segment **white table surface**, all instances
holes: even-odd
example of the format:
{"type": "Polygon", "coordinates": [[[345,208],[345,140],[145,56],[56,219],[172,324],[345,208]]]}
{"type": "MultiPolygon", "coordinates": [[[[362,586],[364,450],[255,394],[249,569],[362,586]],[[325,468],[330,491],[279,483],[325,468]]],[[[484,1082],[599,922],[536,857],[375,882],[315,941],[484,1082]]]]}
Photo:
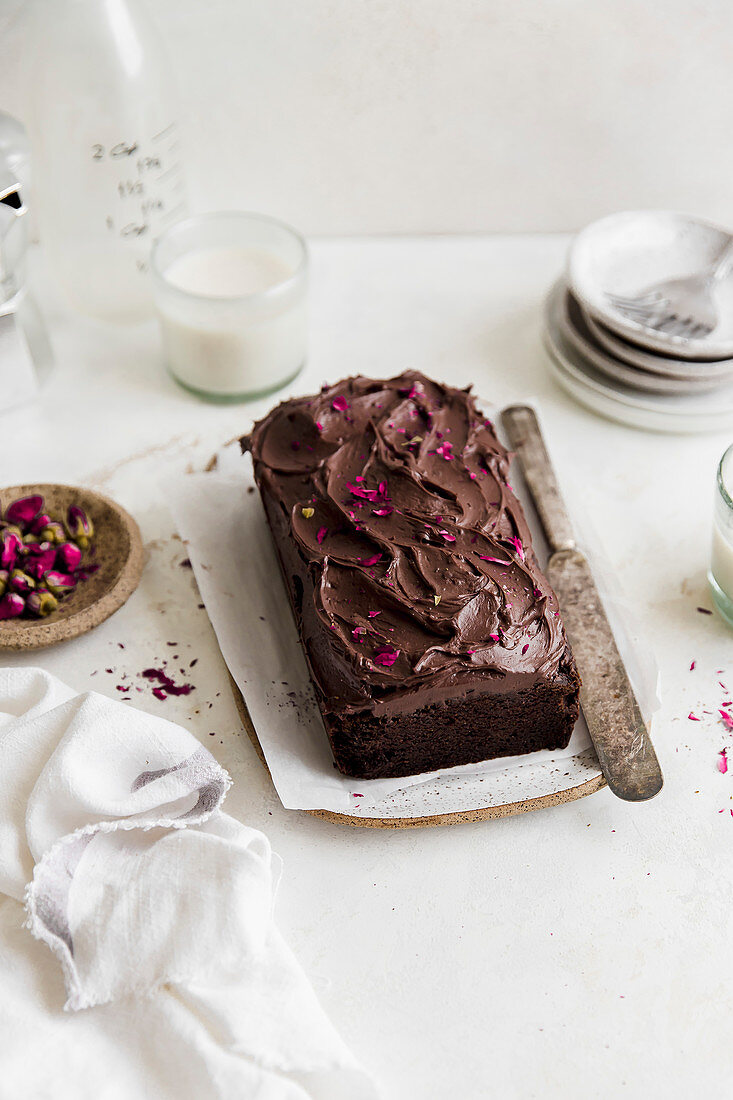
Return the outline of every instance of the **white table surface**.
{"type": "Polygon", "coordinates": [[[176,652],[186,664],[195,658],[192,695],[159,702],[146,690],[131,702],[187,724],[235,778],[227,810],[266,832],[286,863],[276,917],[335,1022],[391,1100],[725,1095],[733,1066],[730,1037],[733,813],[733,774],[716,771],[717,752],[733,741],[716,716],[726,681],[733,683],[733,636],[718,618],[695,610],[711,606],[705,582],[715,464],[729,440],[725,435],[682,437],[648,434],[605,422],[571,403],[548,378],[539,339],[541,297],[564,263],[565,238],[537,237],[346,240],[313,243],[311,355],[292,392],[303,392],[352,372],[386,376],[412,366],[452,383],[469,384],[498,403],[536,396],[571,508],[589,518],[645,627],[662,671],[663,703],[656,741],[666,780],[662,794],[648,805],[625,805],[605,790],[577,803],[510,819],[445,828],[388,832],[346,829],[282,809],[239,723],[226,674],[171,519],[160,484],[166,475],[202,466],[217,446],[245,429],[272,401],[225,408],[200,404],[172,384],[161,367],[154,326],[121,332],[53,314],[58,366],[37,403],[0,418],[0,484],[49,480],[85,484],[114,496],[138,518],[147,545],[147,562],[141,586],[126,607],[90,635],[38,653],[36,662],[81,690],[105,690],[176,652]]]}

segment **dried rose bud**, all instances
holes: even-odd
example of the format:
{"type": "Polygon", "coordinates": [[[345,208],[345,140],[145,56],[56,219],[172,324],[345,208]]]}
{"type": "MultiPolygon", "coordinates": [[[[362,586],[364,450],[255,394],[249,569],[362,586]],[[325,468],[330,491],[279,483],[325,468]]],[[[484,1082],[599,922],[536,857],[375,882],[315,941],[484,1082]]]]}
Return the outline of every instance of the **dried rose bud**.
{"type": "Polygon", "coordinates": [[[10,504],[7,509],[5,515],[6,520],[12,524],[16,524],[22,527],[30,526],[37,517],[43,506],[43,498],[40,496],[30,496],[16,501],[10,504]]]}
{"type": "Polygon", "coordinates": [[[6,527],[0,535],[0,568],[6,569],[10,570],[14,568],[22,547],[22,539],[12,530],[6,527]]]}
{"type": "Polygon", "coordinates": [[[82,550],[74,543],[68,542],[64,542],[56,549],[55,565],[58,570],[65,573],[73,573],[80,567],[82,560],[82,550]]]}
{"type": "Polygon", "coordinates": [[[29,575],[21,569],[15,568],[10,574],[8,585],[10,590],[19,594],[25,596],[36,588],[36,583],[33,577],[29,575]]]}
{"type": "Polygon", "coordinates": [[[8,584],[9,578],[9,572],[6,570],[0,570],[0,598],[4,595],[8,584]]]}
{"type": "Polygon", "coordinates": [[[39,541],[38,536],[27,531],[23,536],[24,551],[28,553],[28,547],[31,545],[36,545],[39,541]]]}
{"type": "Polygon", "coordinates": [[[58,601],[52,593],[45,589],[40,588],[30,593],[26,600],[26,607],[29,612],[36,617],[46,617],[58,609],[58,601]]]}
{"type": "Polygon", "coordinates": [[[25,606],[25,601],[23,597],[16,593],[6,593],[0,600],[0,620],[5,620],[19,617],[23,613],[25,606]]]}
{"type": "Polygon", "coordinates": [[[29,532],[37,536],[43,528],[52,522],[52,517],[47,513],[42,511],[30,525],[29,528],[29,532]]]}
{"type": "Polygon", "coordinates": [[[92,523],[83,510],[77,506],[71,505],[68,510],[67,527],[70,538],[83,550],[88,549],[94,530],[92,523]]]}
{"type": "Polygon", "coordinates": [[[54,568],[57,552],[56,548],[49,541],[28,546],[28,554],[25,559],[24,566],[25,571],[39,581],[45,572],[54,568]]]}
{"type": "Polygon", "coordinates": [[[39,531],[39,535],[42,540],[57,544],[63,543],[66,538],[66,532],[62,523],[56,521],[52,521],[39,531]]]}
{"type": "Polygon", "coordinates": [[[63,597],[73,590],[76,585],[76,579],[72,576],[54,570],[45,572],[42,579],[45,586],[57,597],[63,597]]]}

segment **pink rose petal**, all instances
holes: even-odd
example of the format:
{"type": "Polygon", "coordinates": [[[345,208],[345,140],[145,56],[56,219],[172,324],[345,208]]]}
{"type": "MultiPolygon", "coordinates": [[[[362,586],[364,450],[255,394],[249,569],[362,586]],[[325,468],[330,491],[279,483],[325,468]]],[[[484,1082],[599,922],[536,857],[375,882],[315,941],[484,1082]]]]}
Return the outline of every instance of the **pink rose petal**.
{"type": "Polygon", "coordinates": [[[328,527],[322,526],[318,531],[316,537],[319,544],[321,544],[328,533],[328,527]]]}
{"type": "Polygon", "coordinates": [[[341,412],[345,412],[349,407],[348,403],[346,399],[343,395],[338,395],[332,402],[332,408],[337,411],[341,412]]]}
{"type": "Polygon", "coordinates": [[[400,653],[400,649],[394,650],[385,649],[376,653],[374,659],[377,664],[387,667],[391,667],[397,659],[400,653]]]}
{"type": "Polygon", "coordinates": [[[726,750],[725,748],[719,752],[718,757],[717,766],[719,771],[723,774],[727,773],[728,768],[728,764],[726,750]]]}

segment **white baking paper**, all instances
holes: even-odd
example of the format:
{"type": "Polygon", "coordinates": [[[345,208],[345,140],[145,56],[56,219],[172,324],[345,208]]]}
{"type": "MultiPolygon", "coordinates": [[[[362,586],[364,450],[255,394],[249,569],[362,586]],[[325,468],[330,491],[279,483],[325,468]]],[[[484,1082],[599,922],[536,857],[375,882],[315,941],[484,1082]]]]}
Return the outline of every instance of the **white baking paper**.
{"type": "MultiPolygon", "coordinates": [[[[429,785],[440,775],[447,781],[462,776],[475,778],[546,764],[556,765],[591,748],[586,722],[579,720],[567,748],[484,762],[405,778],[362,780],[342,776],[335,768],[260,498],[255,488],[250,457],[241,455],[237,444],[222,449],[215,472],[187,475],[168,488],[168,496],[179,531],[186,545],[201,593],[225,661],[244,698],[278,794],[284,806],[291,809],[322,809],[342,813],[378,816],[368,809],[407,789],[429,785]]],[[[628,611],[613,601],[600,570],[586,546],[604,602],[645,718],[657,708],[657,672],[651,660],[640,661],[636,655],[649,649],[635,646],[624,627],[628,611]]],[[[528,495],[515,467],[511,481],[524,506],[538,557],[543,564],[548,551],[528,495]]]]}

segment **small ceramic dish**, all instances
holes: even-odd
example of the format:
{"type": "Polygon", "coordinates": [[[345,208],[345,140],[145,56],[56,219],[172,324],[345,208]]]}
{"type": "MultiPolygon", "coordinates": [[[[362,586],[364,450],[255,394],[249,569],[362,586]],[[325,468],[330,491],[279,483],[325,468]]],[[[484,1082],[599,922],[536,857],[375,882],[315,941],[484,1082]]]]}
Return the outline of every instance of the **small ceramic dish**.
{"type": "Polygon", "coordinates": [[[724,382],[733,378],[733,359],[709,360],[685,360],[645,350],[614,333],[603,324],[593,319],[589,314],[583,313],[583,318],[595,342],[616,358],[630,365],[646,372],[689,381],[711,381],[724,382]]]}
{"type": "Polygon", "coordinates": [[[570,291],[562,285],[558,287],[556,305],[558,326],[566,338],[580,354],[602,373],[614,381],[643,392],[668,395],[695,394],[716,389],[722,384],[720,379],[688,378],[651,373],[621,361],[609,353],[596,342],[587,317],[570,291]]]}
{"type": "Polygon", "coordinates": [[[578,234],[571,247],[568,259],[568,281],[571,289],[585,311],[612,330],[644,348],[664,352],[683,359],[721,359],[733,357],[733,275],[722,279],[714,291],[720,315],[719,324],[707,337],[685,338],[656,331],[627,316],[614,306],[608,295],[634,296],[665,280],[695,274],[712,266],[730,240],[730,234],[723,228],[698,218],[668,211],[638,211],[614,214],[591,224],[578,234]]]}
{"type": "Polygon", "coordinates": [[[52,517],[65,517],[70,505],[77,505],[87,514],[94,526],[94,554],[88,561],[100,567],[86,581],[80,582],[71,594],[59,603],[59,608],[44,619],[18,618],[0,621],[0,650],[32,650],[70,639],[87,632],[105,620],[123,605],[138,585],[143,567],[143,546],[138,526],[129,514],[113,501],[91,490],[56,484],[36,484],[9,487],[0,490],[0,500],[4,507],[21,498],[36,495],[44,497],[44,507],[52,517]]]}

